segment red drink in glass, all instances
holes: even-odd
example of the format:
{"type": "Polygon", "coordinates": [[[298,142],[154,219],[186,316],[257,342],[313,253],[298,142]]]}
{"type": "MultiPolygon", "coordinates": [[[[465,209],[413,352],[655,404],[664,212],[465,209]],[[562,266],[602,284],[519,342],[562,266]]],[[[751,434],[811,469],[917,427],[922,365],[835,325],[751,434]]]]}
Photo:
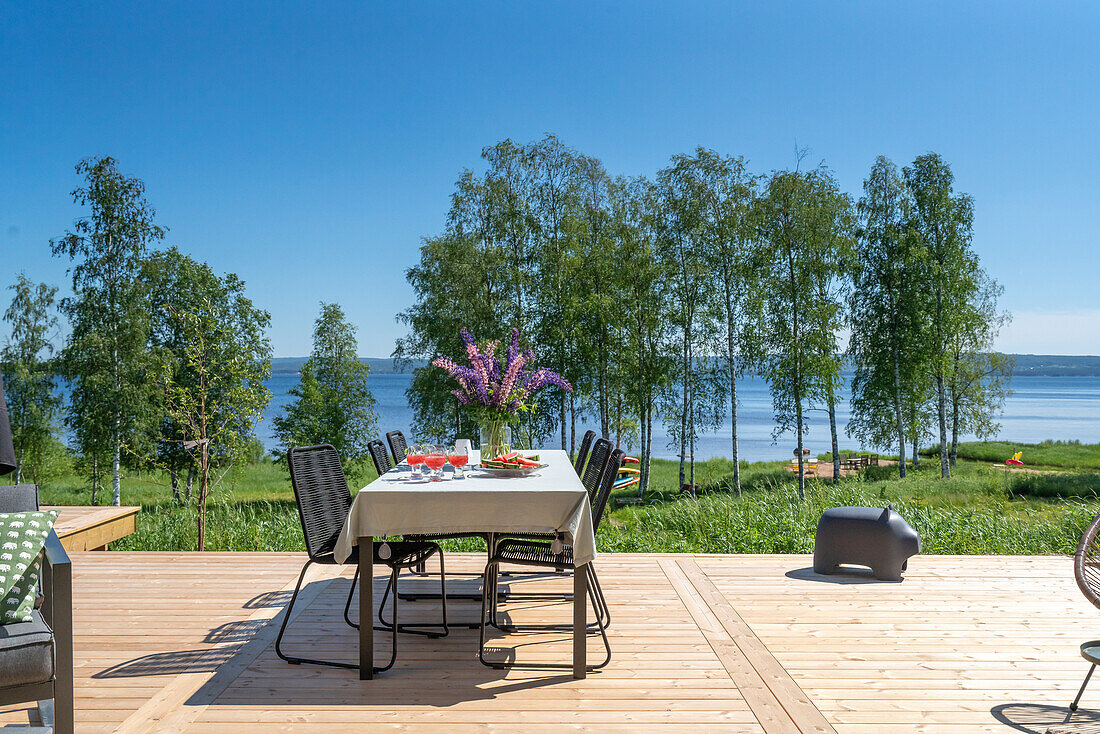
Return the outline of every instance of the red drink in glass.
{"type": "Polygon", "coordinates": [[[468,455],[464,454],[453,454],[447,456],[447,461],[453,466],[457,468],[465,466],[468,462],[468,455]]]}
{"type": "Polygon", "coordinates": [[[447,461],[446,457],[441,454],[429,454],[424,457],[424,462],[428,467],[434,471],[441,470],[447,461]]]}
{"type": "Polygon", "coordinates": [[[425,459],[425,455],[415,454],[408,454],[406,458],[409,465],[415,469],[419,464],[424,463],[425,459]]]}

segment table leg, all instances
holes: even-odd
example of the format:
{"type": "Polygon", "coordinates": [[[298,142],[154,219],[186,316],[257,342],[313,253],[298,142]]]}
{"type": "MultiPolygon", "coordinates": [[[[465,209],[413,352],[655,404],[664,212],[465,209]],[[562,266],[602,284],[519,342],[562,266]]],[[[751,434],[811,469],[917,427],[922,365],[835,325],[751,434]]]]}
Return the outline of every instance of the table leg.
{"type": "Polygon", "coordinates": [[[360,680],[369,680],[373,678],[373,640],[374,636],[373,613],[373,537],[359,537],[358,541],[359,553],[359,650],[360,680]]]}
{"type": "MultiPolygon", "coordinates": [[[[497,580],[499,576],[499,566],[492,570],[485,589],[483,589],[483,593],[487,595],[489,600],[489,618],[488,623],[495,627],[497,623],[496,611],[497,599],[497,580]]],[[[488,533],[487,538],[488,559],[490,559],[495,555],[496,549],[496,533],[488,533]]]]}
{"type": "Polygon", "coordinates": [[[573,679],[585,679],[587,667],[586,660],[586,620],[587,564],[576,566],[574,570],[573,617],[573,679]]]}

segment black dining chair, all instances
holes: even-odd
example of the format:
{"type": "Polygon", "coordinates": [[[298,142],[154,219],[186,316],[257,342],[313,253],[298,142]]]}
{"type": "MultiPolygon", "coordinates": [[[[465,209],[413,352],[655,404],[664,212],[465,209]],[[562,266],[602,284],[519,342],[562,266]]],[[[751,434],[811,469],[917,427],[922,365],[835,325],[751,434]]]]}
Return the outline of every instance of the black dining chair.
{"type": "Polygon", "coordinates": [[[394,465],[400,464],[405,459],[408,445],[402,431],[397,430],[386,433],[386,440],[393,458],[394,465]]]}
{"type": "MultiPolygon", "coordinates": [[[[337,540],[351,510],[352,500],[339,455],[331,444],[291,448],[286,455],[304,537],[308,559],[299,576],[290,601],[286,609],[275,644],[275,650],[280,658],[292,664],[306,663],[359,670],[358,664],[288,655],[282,650],[282,640],[307,571],[312,564],[338,565],[335,554],[337,540]]],[[[437,543],[422,541],[382,541],[373,542],[373,562],[386,565],[391,571],[386,591],[396,590],[399,572],[421,564],[434,555],[439,555],[442,569],[443,558],[437,543]]],[[[441,573],[441,593],[442,631],[416,630],[397,625],[398,605],[396,592],[392,603],[393,623],[388,626],[375,626],[376,630],[394,632],[390,660],[385,666],[374,667],[374,672],[383,672],[393,667],[397,654],[399,632],[419,633],[431,637],[443,637],[448,633],[446,609],[445,576],[441,573]]],[[[357,565],[345,606],[344,619],[352,627],[359,627],[350,619],[349,612],[358,576],[358,560],[359,546],[355,546],[351,556],[344,562],[357,565]]]]}
{"type": "MultiPolygon", "coordinates": [[[[523,663],[489,660],[485,656],[486,622],[496,617],[497,595],[491,581],[501,564],[520,565],[539,568],[566,568],[576,573],[572,546],[567,544],[556,550],[553,543],[517,538],[509,538],[499,543],[485,570],[479,641],[479,659],[482,664],[497,669],[516,667],[533,668],[571,668],[570,664],[538,663],[523,663]]],[[[592,671],[606,666],[611,661],[611,650],[606,631],[610,624],[610,610],[598,580],[593,562],[585,565],[587,591],[596,617],[595,622],[587,625],[587,633],[597,633],[601,636],[605,652],[604,661],[587,667],[592,671]]],[[[626,452],[617,449],[607,460],[599,476],[598,489],[592,508],[594,530],[598,528],[626,452]]],[[[534,624],[530,625],[493,625],[506,632],[539,632],[551,630],[571,630],[573,625],[534,624]]],[[[595,457],[598,445],[592,448],[595,457]]]]}
{"type": "MultiPolygon", "coordinates": [[[[608,439],[598,438],[592,445],[590,456],[583,471],[579,473],[581,481],[589,496],[590,503],[594,507],[604,473],[611,454],[611,443],[608,439]]],[[[493,585],[498,588],[497,593],[502,600],[515,601],[521,600],[534,601],[569,601],[572,597],[571,592],[550,593],[542,592],[517,592],[510,589],[503,591],[499,590],[498,575],[511,576],[518,572],[513,571],[493,575],[493,585]]],[[[555,533],[510,533],[497,537],[497,541],[502,541],[508,538],[553,542],[557,537],[555,533]]],[[[492,626],[497,626],[495,611],[491,616],[492,626]]],[[[568,569],[564,568],[556,570],[563,572],[568,569]]]]}
{"type": "Polygon", "coordinates": [[[379,477],[392,469],[395,465],[391,461],[385,445],[380,439],[375,439],[367,443],[367,449],[371,456],[374,466],[379,477]]]}
{"type": "Polygon", "coordinates": [[[574,464],[578,476],[582,476],[585,465],[592,443],[596,436],[595,430],[587,430],[582,438],[574,464]]]}

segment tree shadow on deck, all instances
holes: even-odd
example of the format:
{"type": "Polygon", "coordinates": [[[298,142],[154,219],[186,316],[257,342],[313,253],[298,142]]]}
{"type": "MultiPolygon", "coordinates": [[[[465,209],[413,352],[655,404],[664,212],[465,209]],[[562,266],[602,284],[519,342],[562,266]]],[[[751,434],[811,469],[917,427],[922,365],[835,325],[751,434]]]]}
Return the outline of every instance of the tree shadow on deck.
{"type": "Polygon", "coordinates": [[[1100,734],[1100,712],[1083,709],[1071,713],[1068,706],[1055,706],[1047,704],[1023,703],[1012,703],[995,706],[991,710],[992,715],[1000,722],[1018,731],[1030,734],[1100,734]]]}

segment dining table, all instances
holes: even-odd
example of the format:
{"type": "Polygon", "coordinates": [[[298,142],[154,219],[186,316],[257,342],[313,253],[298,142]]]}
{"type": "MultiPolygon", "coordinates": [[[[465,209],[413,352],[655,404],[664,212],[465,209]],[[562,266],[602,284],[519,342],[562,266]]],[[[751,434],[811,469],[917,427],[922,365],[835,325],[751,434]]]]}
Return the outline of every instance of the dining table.
{"type": "Polygon", "coordinates": [[[588,495],[566,451],[541,449],[525,453],[538,455],[542,467],[524,476],[502,476],[480,468],[478,451],[473,450],[462,479],[448,472],[443,478],[429,479],[415,475],[406,463],[399,464],[358,491],[337,541],[334,558],[342,564],[350,558],[357,544],[360,587],[359,662],[360,680],[373,678],[374,629],[370,621],[373,617],[373,542],[394,536],[463,533],[481,533],[490,537],[490,554],[497,537],[530,533],[555,533],[563,543],[572,544],[575,569],[573,576],[573,617],[572,630],[573,678],[586,677],[586,565],[596,559],[595,538],[588,495]]]}

